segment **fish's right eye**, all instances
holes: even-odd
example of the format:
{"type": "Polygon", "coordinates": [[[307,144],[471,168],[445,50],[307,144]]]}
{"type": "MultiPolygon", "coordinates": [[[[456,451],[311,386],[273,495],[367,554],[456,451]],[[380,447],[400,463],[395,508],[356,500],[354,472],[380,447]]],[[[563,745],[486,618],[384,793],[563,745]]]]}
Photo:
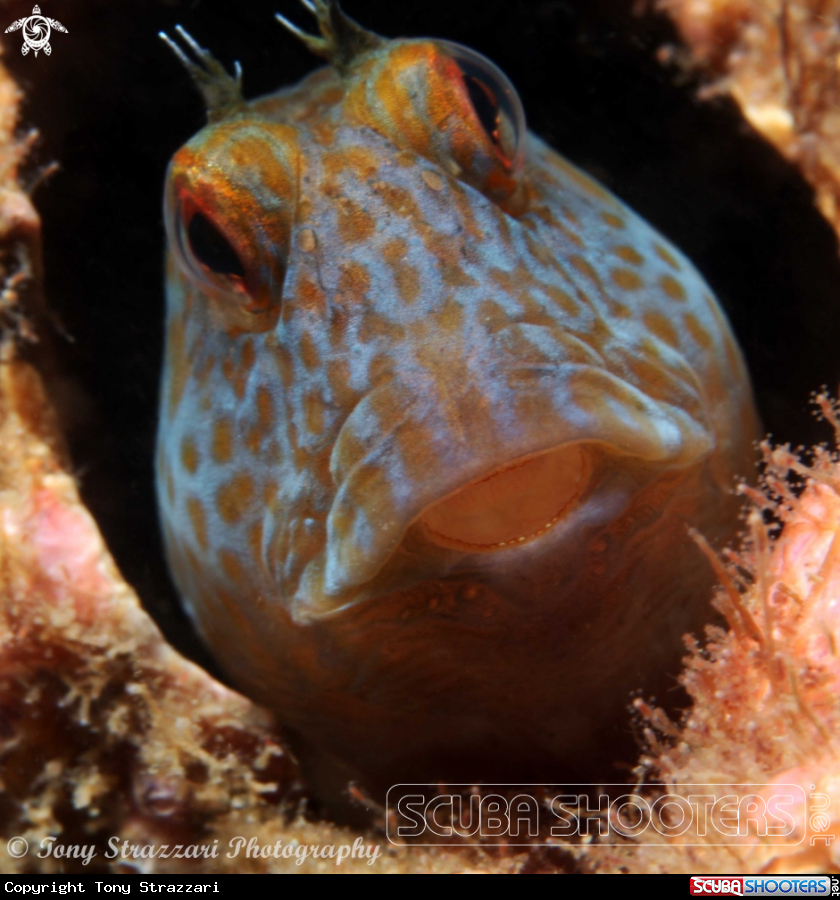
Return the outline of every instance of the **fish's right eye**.
{"type": "Polygon", "coordinates": [[[238,298],[238,305],[249,308],[252,304],[248,266],[243,257],[242,250],[236,246],[235,238],[227,235],[223,224],[219,223],[199,206],[195,198],[188,192],[172,191],[167,198],[167,227],[175,254],[182,268],[199,287],[211,294],[238,298]]]}
{"type": "Polygon", "coordinates": [[[240,330],[263,331],[273,327],[281,310],[297,193],[298,144],[296,131],[288,126],[256,121],[245,123],[239,121],[209,126],[174,155],[167,174],[164,202],[165,225],[169,249],[185,279],[209,302],[207,308],[218,322],[240,330]]]}

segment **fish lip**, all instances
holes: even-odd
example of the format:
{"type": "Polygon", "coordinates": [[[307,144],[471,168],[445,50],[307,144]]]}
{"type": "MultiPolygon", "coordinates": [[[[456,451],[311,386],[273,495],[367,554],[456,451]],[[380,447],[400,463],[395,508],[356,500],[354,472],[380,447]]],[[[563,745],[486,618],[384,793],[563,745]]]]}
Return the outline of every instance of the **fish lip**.
{"type": "MultiPolygon", "coordinates": [[[[564,442],[556,446],[518,456],[434,499],[403,527],[395,547],[383,560],[379,569],[372,578],[358,586],[356,590],[346,591],[336,597],[324,592],[324,566],[312,567],[304,574],[299,590],[290,610],[293,619],[299,624],[307,625],[333,617],[394,590],[405,589],[418,582],[410,581],[397,587],[389,586],[385,588],[376,584],[378,575],[385,569],[404,544],[408,535],[420,525],[420,541],[436,554],[438,558],[447,557],[450,567],[453,562],[480,555],[486,557],[532,544],[553,530],[583,506],[593,483],[597,465],[591,448],[607,449],[603,441],[592,440],[564,442]],[[568,447],[588,445],[585,472],[580,488],[547,526],[523,541],[493,548],[464,545],[457,547],[457,541],[440,542],[430,538],[421,520],[425,512],[472,485],[490,480],[527,462],[568,447]],[[304,604],[299,599],[302,594],[307,598],[304,604]]],[[[430,577],[447,577],[448,567],[417,580],[422,581],[430,577]]]]}
{"type": "MultiPolygon", "coordinates": [[[[517,460],[576,443],[594,444],[657,469],[683,468],[711,455],[717,444],[715,434],[688,384],[686,397],[673,402],[654,395],[597,366],[574,364],[555,368],[555,378],[537,382],[532,390],[544,404],[545,415],[514,415],[515,399],[505,392],[482,393],[475,404],[464,392],[457,398],[470,408],[470,416],[460,416],[461,405],[440,406],[432,393],[408,392],[392,380],[363,397],[342,426],[329,464],[335,488],[326,522],[326,539],[286,595],[289,612],[297,622],[314,621],[377,596],[404,589],[429,577],[443,577],[451,568],[457,550],[450,548],[450,562],[442,561],[442,572],[409,577],[398,586],[392,572],[382,575],[423,512],[467,485],[517,460]]],[[[471,551],[461,548],[459,560],[471,551]]]]}
{"type": "MultiPolygon", "coordinates": [[[[466,564],[482,569],[485,564],[507,552],[539,552],[540,541],[561,533],[561,529],[592,526],[593,521],[603,524],[600,512],[593,520],[590,501],[597,501],[595,509],[600,509],[602,502],[597,500],[603,480],[602,456],[608,454],[630,456],[601,441],[576,442],[589,445],[586,476],[579,490],[544,529],[528,536],[526,540],[494,548],[470,546],[450,540],[442,542],[434,540],[421,521],[424,512],[460,491],[463,487],[431,503],[403,528],[398,545],[383,560],[377,572],[365,582],[336,594],[324,592],[325,568],[322,564],[305,573],[301,583],[304,590],[298,592],[290,609],[292,619],[300,625],[309,625],[334,617],[391,593],[408,589],[424,581],[449,577],[466,564]],[[407,547],[410,554],[431,552],[434,556],[432,563],[436,568],[421,577],[409,578],[395,585],[390,577],[383,580],[381,576],[403,547],[407,547]],[[307,582],[307,574],[317,576],[307,582]],[[305,602],[300,602],[301,595],[305,596],[305,602]]],[[[558,447],[527,456],[527,458],[549,454],[558,447]]],[[[494,471],[509,469],[516,462],[505,464],[494,471]]],[[[686,468],[689,464],[665,467],[670,470],[686,468]]],[[[620,512],[626,505],[623,501],[615,509],[620,512]]],[[[637,464],[646,462],[635,457],[637,464]]]]}

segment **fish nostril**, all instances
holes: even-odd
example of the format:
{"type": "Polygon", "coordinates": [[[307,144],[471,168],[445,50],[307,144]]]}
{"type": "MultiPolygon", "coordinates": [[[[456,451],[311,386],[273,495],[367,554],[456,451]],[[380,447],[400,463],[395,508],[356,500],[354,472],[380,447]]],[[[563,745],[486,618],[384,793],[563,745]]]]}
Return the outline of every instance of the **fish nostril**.
{"type": "Polygon", "coordinates": [[[546,532],[567,515],[582,495],[590,478],[592,467],[590,457],[581,444],[571,444],[507,465],[464,487],[425,510],[420,519],[428,538],[437,544],[456,549],[485,552],[498,550],[522,544],[546,532]]]}

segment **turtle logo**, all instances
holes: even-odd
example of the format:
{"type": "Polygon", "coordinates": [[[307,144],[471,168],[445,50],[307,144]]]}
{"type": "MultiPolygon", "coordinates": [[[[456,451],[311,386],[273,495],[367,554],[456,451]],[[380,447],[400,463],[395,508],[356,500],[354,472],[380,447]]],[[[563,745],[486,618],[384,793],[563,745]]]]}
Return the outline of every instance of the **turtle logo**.
{"type": "Polygon", "coordinates": [[[6,34],[23,28],[23,37],[22,54],[27,55],[30,49],[34,51],[36,58],[40,49],[47,55],[51,55],[51,47],[49,43],[51,29],[61,32],[67,33],[67,29],[58,21],[41,15],[40,7],[35,5],[31,16],[17,20],[6,29],[6,34]]]}

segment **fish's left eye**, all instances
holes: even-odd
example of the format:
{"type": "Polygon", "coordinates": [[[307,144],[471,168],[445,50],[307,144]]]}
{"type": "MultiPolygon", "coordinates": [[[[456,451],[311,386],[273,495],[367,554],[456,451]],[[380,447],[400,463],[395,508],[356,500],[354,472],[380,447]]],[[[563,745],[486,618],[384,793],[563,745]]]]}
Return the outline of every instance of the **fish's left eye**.
{"type": "Polygon", "coordinates": [[[524,160],[526,128],[524,111],[516,90],[501,70],[488,59],[467,47],[452,42],[437,41],[459,68],[463,82],[474,112],[483,129],[510,169],[510,173],[515,177],[520,173],[524,160]]]}
{"type": "Polygon", "coordinates": [[[501,133],[500,110],[497,98],[490,88],[478,77],[471,75],[464,75],[464,82],[470,97],[474,109],[482,125],[490,138],[497,146],[501,146],[501,133]]]}

